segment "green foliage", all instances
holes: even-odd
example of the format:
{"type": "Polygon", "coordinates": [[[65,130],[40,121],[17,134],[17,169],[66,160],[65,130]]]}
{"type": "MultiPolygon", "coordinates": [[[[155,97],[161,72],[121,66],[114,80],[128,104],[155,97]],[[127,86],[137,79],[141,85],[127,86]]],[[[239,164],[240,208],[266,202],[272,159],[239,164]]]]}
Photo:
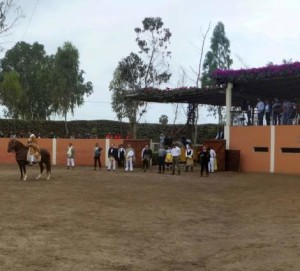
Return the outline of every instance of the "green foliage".
{"type": "MultiPolygon", "coordinates": [[[[6,72],[14,71],[18,76],[22,91],[18,100],[15,105],[18,109],[18,114],[15,116],[23,119],[44,119],[51,114],[51,102],[49,97],[51,96],[51,86],[49,83],[49,70],[54,69],[50,58],[45,54],[44,46],[36,42],[32,45],[24,42],[18,42],[13,48],[7,51],[4,57],[1,61],[2,78],[6,72]]],[[[5,103],[7,101],[2,101],[5,106],[9,107],[10,105],[5,103]]]]}
{"type": "Polygon", "coordinates": [[[11,116],[13,112],[14,117],[27,120],[38,119],[46,120],[53,113],[66,115],[68,111],[74,112],[74,107],[82,105],[84,101],[83,97],[92,93],[93,89],[91,81],[85,84],[83,77],[84,71],[79,70],[79,54],[76,48],[70,43],[65,43],[64,48],[59,48],[55,56],[52,55],[48,56],[44,50],[44,46],[36,42],[31,45],[24,42],[18,42],[13,48],[7,51],[4,57],[1,61],[1,68],[0,79],[4,87],[5,74],[14,72],[17,76],[20,88],[17,100],[16,94],[12,89],[11,83],[5,82],[6,88],[1,88],[0,93],[1,103],[8,108],[8,115],[11,116]],[[14,113],[12,110],[12,100],[14,100],[14,113]]]}
{"type": "Polygon", "coordinates": [[[230,50],[230,42],[225,34],[225,28],[222,22],[219,22],[214,29],[212,38],[211,39],[211,44],[210,48],[211,50],[207,52],[203,65],[202,86],[203,87],[211,86],[214,83],[210,76],[214,70],[218,69],[229,69],[233,62],[230,56],[231,51],[230,50]]]}
{"type": "Polygon", "coordinates": [[[144,79],[147,67],[140,58],[137,54],[131,53],[129,56],[120,61],[118,66],[114,73],[114,77],[110,84],[110,90],[113,92],[112,97],[112,108],[117,114],[118,119],[122,121],[122,118],[127,117],[130,123],[135,123],[137,119],[138,114],[142,114],[138,111],[144,104],[144,102],[130,100],[124,98],[129,94],[135,92],[140,89],[143,84],[143,79],[144,79]]]}
{"type": "Polygon", "coordinates": [[[126,117],[128,118],[131,125],[131,132],[134,138],[136,137],[136,126],[142,115],[146,112],[147,104],[144,102],[130,100],[125,98],[128,94],[135,93],[141,89],[162,84],[168,81],[171,75],[168,71],[168,65],[166,59],[172,54],[167,50],[171,34],[169,29],[162,28],[163,26],[162,18],[145,18],[143,21],[143,28],[134,28],[137,35],[136,41],[140,49],[140,56],[134,53],[132,53],[127,57],[120,61],[114,73],[113,78],[110,84],[110,89],[112,92],[112,107],[119,120],[126,117]]]}
{"type": "MultiPolygon", "coordinates": [[[[214,81],[211,77],[211,75],[216,68],[223,69],[229,69],[233,62],[230,56],[230,43],[228,39],[225,34],[225,28],[222,22],[219,22],[214,29],[213,34],[211,41],[210,51],[208,51],[205,57],[203,64],[203,72],[201,80],[202,82],[202,87],[208,87],[213,85],[214,81]]],[[[224,109],[220,107],[213,106],[209,106],[208,111],[214,116],[218,116],[219,120],[219,124],[223,124],[224,113],[224,109]]]]}
{"type": "Polygon", "coordinates": [[[59,47],[55,56],[54,60],[55,66],[54,75],[54,79],[56,83],[53,90],[52,100],[54,111],[59,114],[64,116],[65,120],[68,112],[74,113],[74,108],[77,106],[81,106],[84,102],[84,95],[88,96],[93,93],[93,87],[91,82],[84,83],[84,79],[83,77],[84,71],[79,70],[79,53],[77,49],[69,42],[65,42],[63,47],[59,47]]]}
{"type": "Polygon", "coordinates": [[[17,110],[17,106],[20,100],[21,94],[21,87],[17,73],[13,71],[5,73],[4,74],[4,79],[1,85],[1,92],[0,92],[2,104],[6,104],[7,110],[6,116],[10,116],[14,118],[18,115],[17,110]]]}
{"type": "Polygon", "coordinates": [[[168,116],[164,114],[162,115],[161,115],[159,119],[159,123],[163,125],[167,125],[168,123],[168,116]]]}

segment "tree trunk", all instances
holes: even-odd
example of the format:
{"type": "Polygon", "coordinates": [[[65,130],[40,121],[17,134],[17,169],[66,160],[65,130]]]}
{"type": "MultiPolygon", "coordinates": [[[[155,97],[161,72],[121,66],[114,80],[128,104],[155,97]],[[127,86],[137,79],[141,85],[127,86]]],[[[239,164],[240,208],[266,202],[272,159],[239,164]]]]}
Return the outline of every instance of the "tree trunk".
{"type": "Polygon", "coordinates": [[[67,113],[65,113],[64,115],[65,117],[65,121],[64,119],[65,125],[65,131],[66,137],[69,137],[69,134],[67,122],[67,113]]]}
{"type": "Polygon", "coordinates": [[[131,129],[131,134],[133,139],[136,139],[137,137],[137,122],[132,122],[130,123],[131,129]]]}

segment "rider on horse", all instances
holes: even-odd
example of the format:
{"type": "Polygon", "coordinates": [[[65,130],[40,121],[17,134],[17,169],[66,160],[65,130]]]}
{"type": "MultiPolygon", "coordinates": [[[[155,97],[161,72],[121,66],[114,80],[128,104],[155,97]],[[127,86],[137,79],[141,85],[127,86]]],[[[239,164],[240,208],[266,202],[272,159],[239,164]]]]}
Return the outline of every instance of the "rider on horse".
{"type": "Polygon", "coordinates": [[[37,139],[35,135],[29,131],[29,137],[27,146],[29,147],[30,159],[30,165],[32,165],[34,161],[40,161],[41,156],[40,151],[40,149],[37,143],[37,139]]]}

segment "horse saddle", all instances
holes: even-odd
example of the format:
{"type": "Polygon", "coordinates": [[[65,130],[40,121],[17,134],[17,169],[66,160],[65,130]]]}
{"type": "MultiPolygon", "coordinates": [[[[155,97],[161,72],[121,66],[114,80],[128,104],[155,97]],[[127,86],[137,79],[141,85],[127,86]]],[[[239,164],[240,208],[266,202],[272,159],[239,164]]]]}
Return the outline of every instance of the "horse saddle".
{"type": "Polygon", "coordinates": [[[30,162],[40,162],[41,160],[41,155],[40,153],[29,148],[27,155],[27,161],[30,162]]]}

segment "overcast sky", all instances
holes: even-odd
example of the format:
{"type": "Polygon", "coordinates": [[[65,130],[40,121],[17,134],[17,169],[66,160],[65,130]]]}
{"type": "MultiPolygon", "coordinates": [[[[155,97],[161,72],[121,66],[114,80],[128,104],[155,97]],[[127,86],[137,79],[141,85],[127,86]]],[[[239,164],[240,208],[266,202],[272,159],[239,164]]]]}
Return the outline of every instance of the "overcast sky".
{"type": "MultiPolygon", "coordinates": [[[[213,29],[220,20],[225,26],[226,36],[230,40],[231,56],[234,61],[232,68],[236,69],[248,67],[260,67],[271,61],[275,64],[281,64],[283,59],[298,61],[300,48],[299,24],[300,0],[159,0],[146,1],[140,0],[14,0],[22,8],[25,16],[11,34],[5,41],[5,50],[11,49],[17,41],[24,41],[30,43],[37,42],[44,45],[47,54],[54,54],[66,41],[70,41],[79,51],[80,57],[80,68],[85,71],[85,80],[94,83],[94,93],[85,99],[85,103],[81,108],[76,108],[74,116],[69,115],[68,120],[83,120],[102,119],[115,120],[115,114],[111,109],[111,93],[108,88],[114,70],[121,59],[138,50],[135,40],[134,28],[142,25],[142,20],[146,17],[161,17],[164,23],[164,27],[169,28],[172,34],[170,49],[172,53],[171,66],[172,77],[168,86],[173,88],[178,86],[180,66],[184,68],[189,74],[189,78],[194,79],[195,75],[192,70],[196,70],[199,61],[202,36],[211,22],[211,29],[206,42],[206,52],[209,47],[213,29]]],[[[149,110],[141,122],[156,122],[163,113],[169,117],[169,122],[173,122],[175,106],[150,103],[149,110]]],[[[203,112],[199,123],[215,122],[203,112]]],[[[179,123],[185,123],[184,113],[180,113],[179,123]]],[[[194,86],[193,80],[187,80],[186,86],[194,86]]]]}

